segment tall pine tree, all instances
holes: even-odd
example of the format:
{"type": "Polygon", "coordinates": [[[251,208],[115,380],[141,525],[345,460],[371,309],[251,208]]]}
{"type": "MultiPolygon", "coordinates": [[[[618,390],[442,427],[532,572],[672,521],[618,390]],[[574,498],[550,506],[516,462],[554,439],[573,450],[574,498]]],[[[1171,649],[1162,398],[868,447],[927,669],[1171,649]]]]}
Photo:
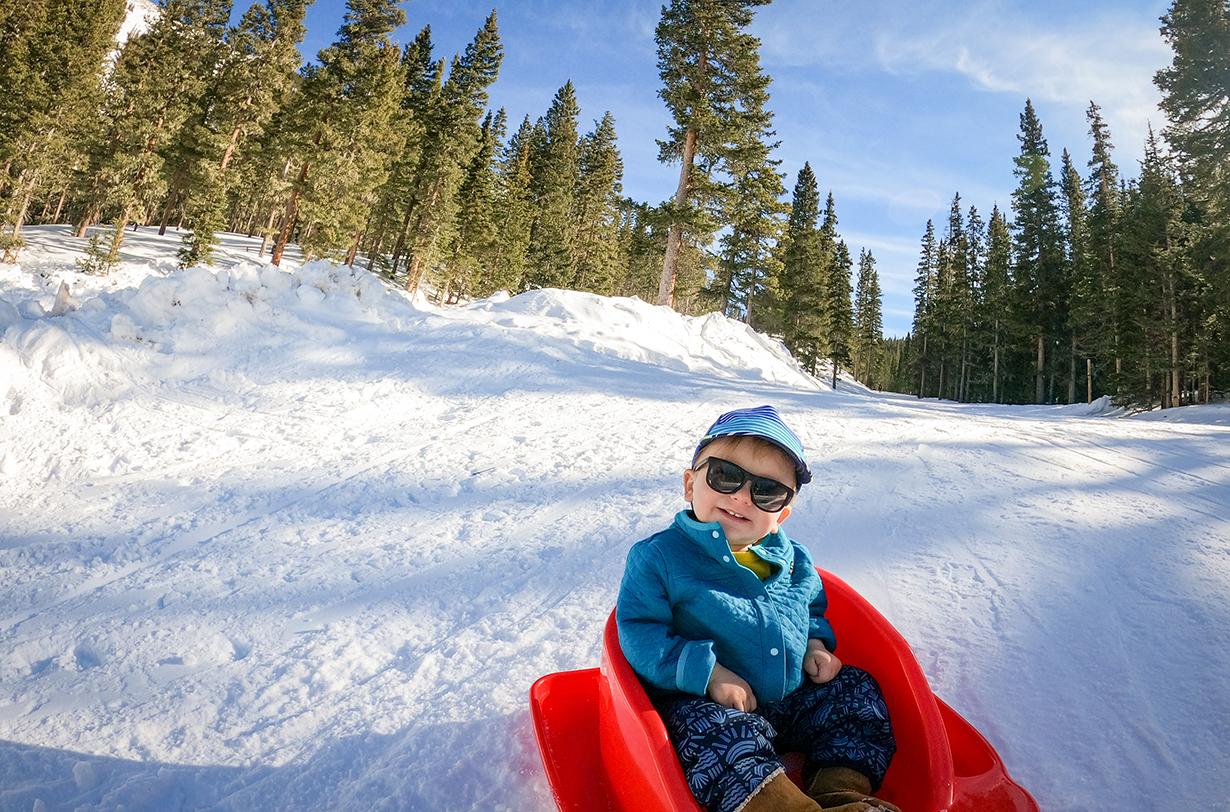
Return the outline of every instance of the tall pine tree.
{"type": "Polygon", "coordinates": [[[769,4],[770,0],[672,0],[663,10],[656,32],[659,71],[664,85],[660,93],[674,119],[666,141],[659,142],[661,162],[681,164],[677,191],[669,210],[671,221],[658,294],[658,303],[669,306],[674,302],[681,252],[687,237],[707,243],[709,227],[700,211],[713,203],[715,192],[710,173],[721,169],[730,145],[740,143],[739,130],[750,123],[742,119],[740,111],[755,109],[770,80],[759,70],[759,40],[745,31],[752,23],[755,7],[769,4]]]}
{"type": "Polygon", "coordinates": [[[503,57],[496,15],[493,11],[461,56],[453,59],[448,75],[425,114],[426,128],[409,174],[409,190],[405,200],[402,227],[393,250],[393,269],[395,273],[403,253],[408,254],[406,288],[411,291],[418,287],[426,270],[434,270],[447,260],[457,224],[457,195],[473,157],[481,145],[481,125],[488,98],[488,88],[496,80],[503,57]]]}
{"type": "Polygon", "coordinates": [[[1067,298],[1064,286],[1062,239],[1060,228],[1055,183],[1050,169],[1049,150],[1031,101],[1027,100],[1026,108],[1020,119],[1020,155],[1015,159],[1018,187],[1013,193],[1014,266],[1015,306],[1018,331],[1031,337],[1035,348],[1034,403],[1047,402],[1047,373],[1052,373],[1053,361],[1052,352],[1065,323],[1067,298]]]}
{"type": "Polygon", "coordinates": [[[796,178],[790,214],[779,250],[781,267],[780,276],[781,299],[779,305],[779,321],[784,343],[803,367],[815,375],[823,344],[826,270],[833,260],[832,248],[824,241],[818,223],[820,215],[817,182],[809,163],[805,163],[796,178]]]}
{"type": "Polygon", "coordinates": [[[309,0],[269,0],[263,5],[253,3],[228,35],[226,59],[222,62],[210,93],[210,103],[203,106],[195,127],[187,128],[180,150],[180,163],[165,204],[162,230],[167,224],[174,204],[181,198],[193,231],[184,237],[185,247],[180,256],[185,265],[209,261],[216,240],[215,233],[226,222],[226,199],[241,178],[233,166],[237,158],[242,162],[247,145],[259,143],[266,127],[285,99],[301,62],[298,47],[306,32],[303,20],[309,0]]]}
{"type": "Polygon", "coordinates": [[[879,357],[882,340],[882,295],[874,258],[871,252],[864,249],[860,254],[855,299],[854,325],[853,372],[856,379],[869,386],[875,386],[874,374],[879,365],[879,357]]]}
{"type": "Polygon", "coordinates": [[[15,239],[28,217],[30,203],[39,190],[62,193],[68,184],[68,168],[82,160],[82,141],[93,128],[103,101],[101,78],[105,56],[112,47],[125,11],[123,0],[84,3],[71,0],[34,0],[15,4],[0,16],[0,133],[0,194],[6,193],[9,200],[7,222],[15,239]]]}
{"type": "Polygon", "coordinates": [[[621,221],[620,205],[622,188],[623,165],[618,148],[614,116],[608,111],[592,132],[583,137],[580,144],[579,174],[574,203],[574,261],[577,288],[608,295],[614,292],[620,261],[618,255],[618,232],[621,221]]]}
{"type": "Polygon", "coordinates": [[[556,94],[543,122],[545,137],[531,162],[532,187],[536,204],[528,252],[526,275],[522,285],[523,289],[572,286],[576,278],[574,243],[576,234],[573,225],[575,193],[580,173],[580,150],[577,120],[579,110],[573,85],[570,80],[556,94]]]}

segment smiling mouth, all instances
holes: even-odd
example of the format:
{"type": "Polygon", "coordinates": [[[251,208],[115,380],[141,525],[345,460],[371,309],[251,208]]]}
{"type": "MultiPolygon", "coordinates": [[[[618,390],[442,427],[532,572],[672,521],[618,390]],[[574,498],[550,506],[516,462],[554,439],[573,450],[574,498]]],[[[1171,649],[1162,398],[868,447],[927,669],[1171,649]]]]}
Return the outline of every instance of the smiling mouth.
{"type": "Polygon", "coordinates": [[[723,513],[738,519],[743,520],[747,520],[747,517],[737,513],[725,509],[721,509],[723,513]]]}

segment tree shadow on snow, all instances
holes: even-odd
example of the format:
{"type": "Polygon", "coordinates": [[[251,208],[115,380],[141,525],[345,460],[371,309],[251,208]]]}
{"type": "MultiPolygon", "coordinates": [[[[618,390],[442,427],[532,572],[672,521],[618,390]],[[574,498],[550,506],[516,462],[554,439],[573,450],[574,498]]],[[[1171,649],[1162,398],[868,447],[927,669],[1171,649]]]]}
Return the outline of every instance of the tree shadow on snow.
{"type": "MultiPolygon", "coordinates": [[[[417,812],[450,812],[474,809],[527,811],[552,807],[527,711],[465,723],[417,724],[393,734],[362,733],[327,742],[311,755],[280,766],[231,767],[128,760],[0,741],[0,812],[124,810],[128,812],[216,812],[347,810],[417,812]]],[[[372,720],[380,716],[380,708],[372,708],[372,720]]]]}

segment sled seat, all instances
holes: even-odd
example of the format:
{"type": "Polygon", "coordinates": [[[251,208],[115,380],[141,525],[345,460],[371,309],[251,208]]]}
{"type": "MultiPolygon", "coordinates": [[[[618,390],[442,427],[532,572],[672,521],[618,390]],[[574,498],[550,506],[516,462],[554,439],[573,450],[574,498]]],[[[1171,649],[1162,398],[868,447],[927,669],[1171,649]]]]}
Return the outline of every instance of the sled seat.
{"type": "MultiPolygon", "coordinates": [[[[663,724],[619,646],[614,611],[605,625],[600,668],[546,675],[531,688],[531,708],[540,751],[560,812],[703,812],[691,794],[663,724]]],[[[911,812],[1039,812],[1033,799],[1010,779],[994,749],[970,724],[934,695],[908,643],[875,608],[841,579],[820,569],[829,605],[826,615],[836,631],[841,661],[865,669],[877,677],[885,696],[899,749],[877,795],[911,812]]],[[[797,782],[801,757],[783,759],[797,782]]]]}

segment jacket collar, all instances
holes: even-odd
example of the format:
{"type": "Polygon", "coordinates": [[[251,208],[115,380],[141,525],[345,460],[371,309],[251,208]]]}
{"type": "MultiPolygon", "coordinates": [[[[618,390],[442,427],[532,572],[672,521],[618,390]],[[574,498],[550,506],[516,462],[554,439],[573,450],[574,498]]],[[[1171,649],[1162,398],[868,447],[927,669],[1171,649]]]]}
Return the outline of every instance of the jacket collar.
{"type": "MultiPolygon", "coordinates": [[[[704,523],[697,520],[689,509],[677,512],[674,520],[673,527],[684,534],[711,556],[719,561],[730,554],[730,547],[720,524],[716,522],[704,523]]],[[[752,547],[765,560],[782,566],[786,565],[790,556],[790,543],[784,532],[779,529],[765,537],[756,545],[752,547]]]]}

